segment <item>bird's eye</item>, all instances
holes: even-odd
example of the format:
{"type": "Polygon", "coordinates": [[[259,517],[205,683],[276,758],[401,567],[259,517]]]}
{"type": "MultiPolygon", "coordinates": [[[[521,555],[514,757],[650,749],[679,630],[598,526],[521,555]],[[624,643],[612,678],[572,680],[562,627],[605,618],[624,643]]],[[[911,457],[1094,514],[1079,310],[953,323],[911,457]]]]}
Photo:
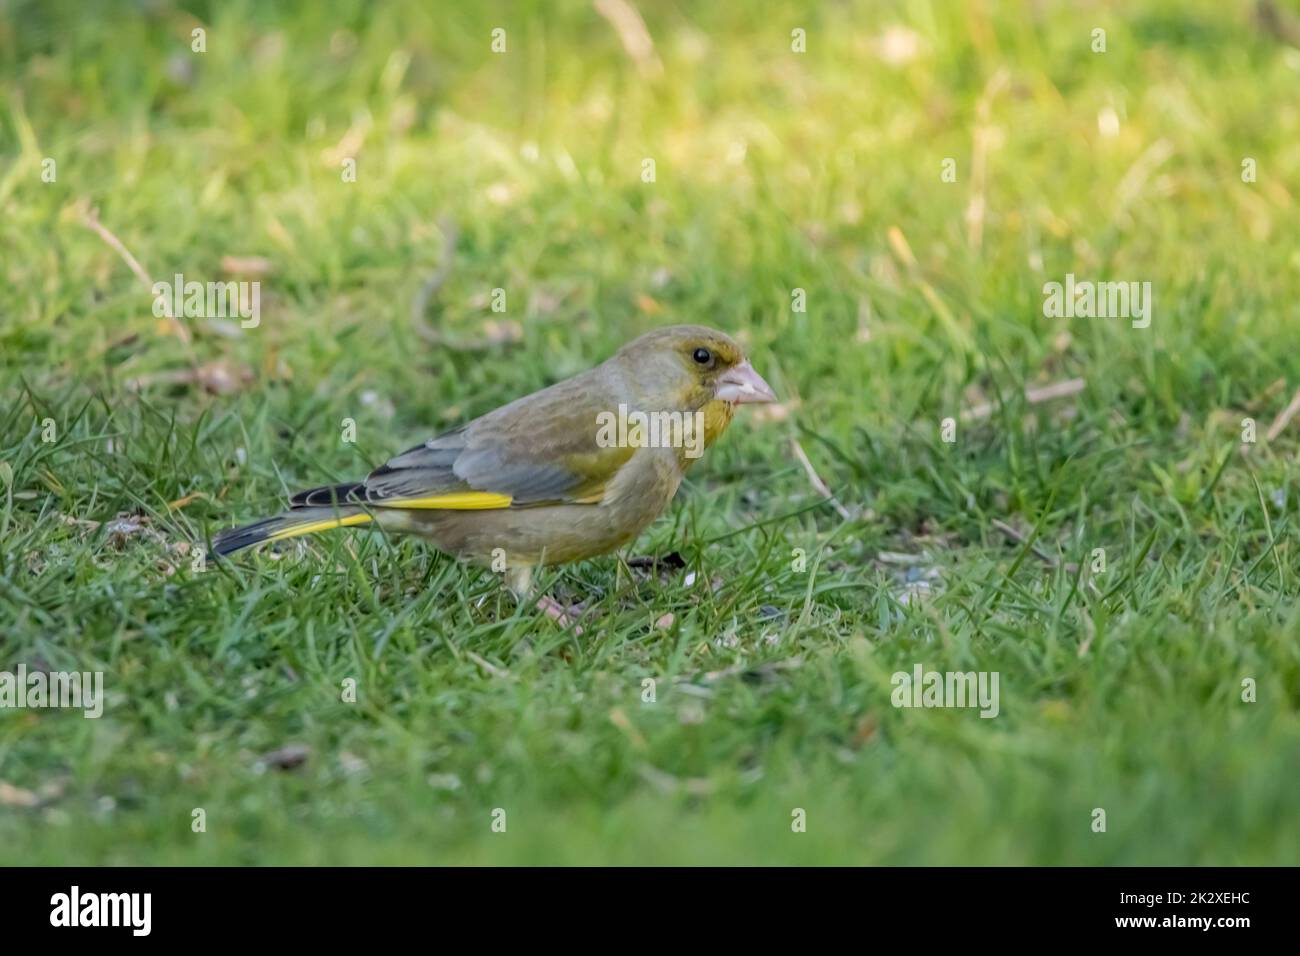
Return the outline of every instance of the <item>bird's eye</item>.
{"type": "Polygon", "coordinates": [[[693,354],[694,361],[702,365],[709,365],[712,361],[712,353],[706,348],[701,347],[696,349],[693,354]]]}

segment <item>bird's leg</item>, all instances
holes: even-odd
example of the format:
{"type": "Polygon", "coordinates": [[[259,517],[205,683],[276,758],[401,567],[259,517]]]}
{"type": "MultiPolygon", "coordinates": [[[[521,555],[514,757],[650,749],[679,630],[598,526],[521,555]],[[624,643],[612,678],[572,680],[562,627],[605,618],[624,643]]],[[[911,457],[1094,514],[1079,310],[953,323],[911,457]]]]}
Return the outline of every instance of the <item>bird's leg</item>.
{"type": "Polygon", "coordinates": [[[531,565],[509,566],[505,573],[505,583],[519,604],[525,603],[529,598],[533,590],[532,585],[533,570],[531,565]]]}
{"type": "MultiPolygon", "coordinates": [[[[575,635],[581,635],[583,630],[576,622],[581,610],[580,606],[566,607],[548,595],[543,595],[536,602],[536,607],[563,628],[573,625],[575,635]]],[[[521,605],[528,601],[532,593],[532,569],[530,565],[509,568],[506,573],[506,585],[521,605]]]]}

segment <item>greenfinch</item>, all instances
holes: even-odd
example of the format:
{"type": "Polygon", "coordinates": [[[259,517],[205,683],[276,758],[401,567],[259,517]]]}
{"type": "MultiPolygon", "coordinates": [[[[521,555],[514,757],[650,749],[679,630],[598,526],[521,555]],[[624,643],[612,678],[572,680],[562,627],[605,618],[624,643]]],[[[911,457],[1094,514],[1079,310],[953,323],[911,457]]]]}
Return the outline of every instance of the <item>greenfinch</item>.
{"type": "MultiPolygon", "coordinates": [[[[748,362],[739,344],[724,333],[695,324],[658,328],[634,340],[595,368],[516,400],[392,458],[360,481],[311,489],[293,496],[288,512],[218,534],[212,545],[219,556],[250,546],[337,528],[375,524],[389,531],[421,535],[443,551],[505,573],[507,586],[521,600],[529,595],[534,567],[577,561],[610,552],[630,542],[668,507],[689,467],[729,426],[738,404],[774,402],[774,392],[748,362]]],[[[561,620],[565,613],[546,597],[538,605],[561,620]]]]}

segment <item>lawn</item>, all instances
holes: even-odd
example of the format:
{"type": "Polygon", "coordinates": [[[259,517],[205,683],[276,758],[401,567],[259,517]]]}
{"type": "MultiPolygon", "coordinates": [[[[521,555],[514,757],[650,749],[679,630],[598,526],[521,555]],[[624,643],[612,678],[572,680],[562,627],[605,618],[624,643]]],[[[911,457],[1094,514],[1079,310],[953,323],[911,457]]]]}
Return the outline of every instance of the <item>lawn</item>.
{"type": "Polygon", "coordinates": [[[103,672],[103,716],[68,709],[0,708],[0,864],[201,864],[387,863],[1281,864],[1300,860],[1300,546],[1300,414],[1300,11],[1292,4],[1180,0],[1128,2],[721,4],[638,0],[645,36],[625,3],[0,2],[0,670],[103,672]],[[463,565],[418,542],[351,529],[219,560],[203,556],[215,531],[277,511],[293,490],[359,477],[391,455],[505,402],[594,365],[638,333],[669,322],[704,322],[737,335],[782,402],[741,411],[657,523],[624,554],[546,571],[543,586],[588,608],[580,636],[513,602],[494,573],[463,565]],[[995,672],[999,709],[894,707],[896,672],[995,672]],[[259,282],[259,317],[160,316],[150,285],[185,280],[259,282]],[[1149,283],[1147,319],[1058,314],[1043,288],[1071,281],[1149,283]]]}

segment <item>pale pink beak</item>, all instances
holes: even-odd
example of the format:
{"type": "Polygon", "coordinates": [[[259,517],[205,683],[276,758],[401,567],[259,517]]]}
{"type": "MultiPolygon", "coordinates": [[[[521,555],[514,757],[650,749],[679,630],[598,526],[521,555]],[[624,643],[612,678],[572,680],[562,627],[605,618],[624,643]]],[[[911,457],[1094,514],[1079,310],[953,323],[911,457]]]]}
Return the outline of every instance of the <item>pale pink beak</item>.
{"type": "Polygon", "coordinates": [[[737,404],[758,403],[768,403],[776,401],[775,394],[769,385],[752,367],[749,362],[745,361],[727,370],[718,378],[715,398],[721,400],[737,404]]]}

